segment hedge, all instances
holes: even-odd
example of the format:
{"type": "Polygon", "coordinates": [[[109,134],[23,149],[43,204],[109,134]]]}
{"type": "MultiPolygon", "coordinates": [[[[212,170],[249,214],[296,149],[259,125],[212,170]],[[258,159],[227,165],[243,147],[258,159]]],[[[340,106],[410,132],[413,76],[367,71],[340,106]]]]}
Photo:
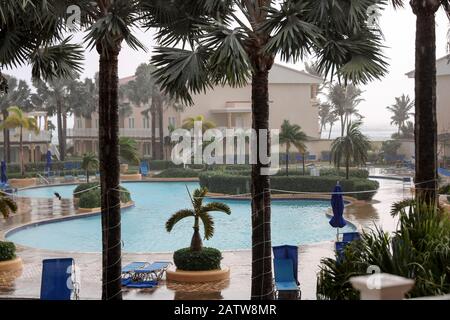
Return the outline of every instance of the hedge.
{"type": "MultiPolygon", "coordinates": [[[[345,192],[362,191],[377,190],[379,186],[378,182],[372,180],[356,178],[346,180],[336,176],[315,177],[307,176],[271,176],[271,189],[299,192],[319,192],[330,193],[334,188],[338,180],[345,192]]],[[[214,173],[204,173],[199,175],[200,181],[200,185],[207,188],[211,192],[215,193],[234,194],[242,194],[250,192],[250,177],[244,176],[214,173]]],[[[376,192],[373,193],[347,194],[360,200],[371,200],[376,192]]]]}
{"type": "Polygon", "coordinates": [[[176,251],[173,256],[174,262],[177,268],[178,269],[186,271],[202,271],[217,270],[221,268],[220,264],[222,259],[222,255],[220,251],[216,249],[204,247],[200,252],[192,251],[188,248],[181,249],[176,251]]]}
{"type": "MultiPolygon", "coordinates": [[[[79,197],[79,207],[89,209],[101,207],[101,188],[97,188],[80,194],[79,197]]],[[[121,203],[126,203],[132,201],[131,195],[127,189],[121,186],[120,189],[123,192],[120,192],[120,199],[121,203]]],[[[92,188],[96,184],[84,184],[77,187],[74,192],[78,192],[77,189],[80,191],[85,190],[92,188]]]]}
{"type": "Polygon", "coordinates": [[[4,242],[0,241],[0,261],[5,261],[12,260],[16,258],[16,248],[13,242],[4,242]]]}
{"type": "Polygon", "coordinates": [[[197,171],[190,169],[175,168],[171,168],[163,171],[157,175],[156,176],[156,177],[165,178],[186,178],[197,177],[200,175],[197,171]]]}
{"type": "Polygon", "coordinates": [[[74,189],[73,193],[73,197],[76,198],[80,198],[83,193],[83,191],[99,186],[99,183],[97,182],[93,182],[95,183],[84,183],[79,185],[74,189]]]}

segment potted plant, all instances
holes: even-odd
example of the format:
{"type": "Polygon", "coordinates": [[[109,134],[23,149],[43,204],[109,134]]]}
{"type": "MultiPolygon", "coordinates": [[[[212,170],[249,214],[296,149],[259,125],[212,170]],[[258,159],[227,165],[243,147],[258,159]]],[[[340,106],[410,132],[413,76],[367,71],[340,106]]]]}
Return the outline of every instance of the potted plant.
{"type": "Polygon", "coordinates": [[[231,210],[226,204],[218,202],[211,202],[205,205],[202,203],[208,191],[206,188],[201,188],[194,191],[193,196],[189,193],[193,207],[193,209],[184,209],[179,211],[172,215],[166,223],[166,228],[167,232],[171,232],[176,224],[180,221],[186,218],[194,218],[194,231],[191,242],[190,247],[181,249],[176,251],[173,256],[174,262],[177,268],[176,272],[168,271],[167,276],[168,280],[191,282],[204,282],[222,280],[229,278],[229,269],[221,269],[221,265],[222,255],[220,251],[214,248],[209,248],[203,247],[202,238],[200,234],[200,221],[203,225],[204,233],[204,237],[207,241],[212,238],[214,234],[214,222],[210,213],[215,211],[225,213],[231,215],[231,210]]]}
{"type": "MultiPolygon", "coordinates": [[[[16,256],[16,248],[13,242],[8,242],[0,241],[0,273],[6,273],[13,275],[19,273],[22,269],[22,263],[21,259],[16,256]]],[[[5,219],[9,217],[10,212],[17,212],[17,205],[11,198],[4,194],[0,194],[0,210],[1,214],[5,219]]]]}
{"type": "Polygon", "coordinates": [[[137,143],[134,139],[126,137],[121,137],[119,140],[119,152],[121,161],[120,170],[121,175],[122,179],[131,180],[140,180],[141,175],[137,174],[133,174],[127,175],[129,166],[128,164],[122,162],[127,162],[132,164],[139,165],[140,160],[139,157],[139,153],[137,143]]]}

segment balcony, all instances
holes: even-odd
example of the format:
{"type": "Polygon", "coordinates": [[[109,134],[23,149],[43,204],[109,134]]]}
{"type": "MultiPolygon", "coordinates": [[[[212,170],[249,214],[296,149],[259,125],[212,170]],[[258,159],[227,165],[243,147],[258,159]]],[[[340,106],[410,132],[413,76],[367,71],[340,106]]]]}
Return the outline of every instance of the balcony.
{"type": "MultiPolygon", "coordinates": [[[[98,138],[98,128],[78,128],[76,129],[68,129],[67,134],[67,138],[94,138],[92,139],[98,138]]],[[[151,129],[140,129],[120,128],[119,131],[120,136],[138,139],[152,138],[151,129]]],[[[160,129],[156,128],[157,135],[160,129]]]]}
{"type": "MultiPolygon", "coordinates": [[[[42,131],[38,134],[24,130],[22,137],[23,141],[24,144],[35,143],[50,143],[51,141],[51,136],[49,132],[42,131]]],[[[19,143],[20,141],[20,136],[19,132],[21,132],[17,129],[12,129],[8,131],[11,133],[9,134],[11,143],[19,143]]],[[[0,130],[0,141],[4,141],[4,139],[3,130],[0,130]]]]}

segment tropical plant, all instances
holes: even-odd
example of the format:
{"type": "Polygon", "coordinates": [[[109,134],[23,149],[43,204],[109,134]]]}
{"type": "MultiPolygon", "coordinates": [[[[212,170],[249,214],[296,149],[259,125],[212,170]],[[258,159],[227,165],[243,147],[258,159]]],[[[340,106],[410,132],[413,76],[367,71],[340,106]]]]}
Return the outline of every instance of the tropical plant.
{"type": "Polygon", "coordinates": [[[189,117],[183,120],[182,128],[188,130],[193,130],[196,122],[200,122],[202,126],[202,133],[205,133],[207,130],[215,128],[216,126],[213,122],[206,119],[203,115],[193,117],[189,117]]]}
{"type": "Polygon", "coordinates": [[[382,154],[383,154],[385,159],[388,158],[394,158],[396,157],[401,146],[401,142],[394,140],[386,140],[388,141],[383,141],[381,149],[382,154]]]}
{"type": "Polygon", "coordinates": [[[24,175],[24,160],[23,137],[23,130],[25,130],[39,134],[39,128],[34,117],[30,117],[26,116],[24,112],[18,107],[14,106],[8,108],[9,115],[3,122],[1,126],[2,128],[6,128],[11,129],[19,128],[19,139],[20,157],[21,171],[21,175],[24,175]]]}
{"type": "MultiPolygon", "coordinates": [[[[8,108],[12,106],[20,106],[28,110],[31,106],[30,99],[30,89],[26,81],[22,80],[18,80],[14,77],[6,75],[4,75],[5,80],[8,87],[8,91],[0,96],[0,112],[5,120],[8,116],[8,108]]],[[[10,137],[9,128],[3,128],[3,133],[4,159],[7,163],[11,163],[10,137]]]]}
{"type": "Polygon", "coordinates": [[[393,124],[398,127],[398,135],[400,135],[402,129],[405,125],[407,121],[413,113],[411,111],[414,107],[414,101],[412,101],[408,95],[403,95],[400,97],[396,97],[396,103],[391,106],[388,106],[387,109],[393,113],[391,120],[391,125],[393,124]]]}
{"type": "Polygon", "coordinates": [[[332,111],[332,108],[330,104],[328,103],[319,103],[319,109],[318,116],[319,114],[320,132],[321,137],[324,129],[325,130],[328,123],[329,123],[330,115],[332,111]]]}
{"type": "Polygon", "coordinates": [[[94,153],[88,153],[83,156],[82,163],[81,165],[82,169],[86,171],[87,183],[89,183],[89,172],[92,170],[97,170],[99,166],[99,161],[97,157],[94,153]]]}
{"type": "Polygon", "coordinates": [[[210,202],[203,206],[203,201],[208,191],[206,188],[195,189],[191,198],[193,209],[184,209],[179,211],[172,215],[166,223],[166,228],[167,232],[171,232],[176,224],[183,219],[190,217],[194,217],[194,233],[191,241],[190,250],[193,251],[201,251],[203,247],[202,240],[200,233],[200,221],[203,223],[205,240],[209,240],[214,234],[214,222],[210,212],[216,211],[225,213],[229,215],[231,214],[231,210],[226,204],[218,202],[210,202]]]}
{"type": "MultiPolygon", "coordinates": [[[[177,2],[179,18],[175,17],[166,24],[161,24],[160,36],[162,47],[156,47],[152,60],[158,68],[157,75],[164,91],[188,104],[193,102],[190,93],[200,93],[216,85],[244,86],[251,79],[253,120],[252,127],[258,135],[262,134],[261,129],[269,129],[269,109],[268,76],[277,55],[284,61],[298,61],[307,53],[314,53],[317,58],[317,68],[322,74],[336,78],[346,83],[366,83],[385,74],[387,65],[381,52],[381,34],[366,23],[370,6],[378,4],[378,0],[358,1],[347,1],[285,0],[277,2],[271,0],[255,1],[239,1],[204,0],[177,2]]],[[[251,299],[269,299],[273,297],[272,262],[269,253],[271,249],[270,220],[270,183],[269,176],[261,174],[261,169],[269,166],[258,160],[252,167],[252,248],[253,254],[251,299]]],[[[270,151],[270,139],[265,139],[266,145],[258,144],[255,153],[261,155],[260,148],[270,151]]]]}
{"type": "Polygon", "coordinates": [[[305,143],[307,140],[307,135],[302,131],[300,126],[295,124],[290,124],[289,120],[284,120],[283,125],[282,123],[279,139],[281,144],[286,146],[286,175],[289,176],[289,156],[291,145],[295,147],[302,155],[303,163],[303,175],[305,172],[305,157],[307,149],[305,143]]]}
{"type": "Polygon", "coordinates": [[[337,138],[332,144],[331,149],[332,160],[339,171],[341,163],[344,163],[346,170],[346,179],[349,180],[349,172],[351,163],[358,166],[361,165],[365,165],[371,145],[369,139],[360,131],[361,122],[355,122],[349,124],[347,127],[346,136],[337,138]]]}
{"type": "MultiPolygon", "coordinates": [[[[437,160],[438,149],[436,105],[436,26],[435,13],[441,8],[445,11],[450,19],[450,0],[411,0],[409,3],[416,18],[415,74],[415,123],[417,127],[416,131],[415,140],[416,159],[415,182],[421,185],[416,191],[419,196],[430,204],[436,203],[437,191],[437,160]]],[[[402,7],[406,2],[406,0],[391,0],[395,7],[402,7]]]]}
{"type": "Polygon", "coordinates": [[[137,141],[131,138],[127,137],[120,137],[119,142],[119,155],[122,160],[128,162],[135,164],[139,164],[140,160],[139,156],[139,152],[137,144],[137,141]]]}
{"type": "Polygon", "coordinates": [[[5,219],[9,217],[10,213],[13,212],[15,213],[17,210],[17,205],[15,201],[11,199],[11,197],[3,193],[0,193],[0,212],[5,219]]]}
{"type": "Polygon", "coordinates": [[[363,92],[358,88],[351,84],[346,85],[336,84],[332,84],[329,86],[329,90],[326,95],[327,97],[328,103],[332,108],[330,113],[333,113],[339,118],[341,127],[341,137],[343,137],[354,117],[356,117],[357,121],[361,121],[362,117],[358,112],[357,107],[363,100],[361,96],[363,92]]]}
{"type": "Polygon", "coordinates": [[[450,221],[447,214],[433,205],[408,199],[401,203],[395,204],[392,211],[399,219],[399,229],[391,235],[378,228],[363,233],[361,241],[355,241],[344,250],[344,255],[339,262],[331,258],[323,259],[321,264],[318,282],[318,299],[357,299],[359,295],[351,286],[349,281],[351,277],[365,274],[369,266],[378,266],[383,272],[414,279],[416,284],[408,294],[408,298],[442,295],[450,293],[450,252],[449,248],[450,238],[450,221]]]}

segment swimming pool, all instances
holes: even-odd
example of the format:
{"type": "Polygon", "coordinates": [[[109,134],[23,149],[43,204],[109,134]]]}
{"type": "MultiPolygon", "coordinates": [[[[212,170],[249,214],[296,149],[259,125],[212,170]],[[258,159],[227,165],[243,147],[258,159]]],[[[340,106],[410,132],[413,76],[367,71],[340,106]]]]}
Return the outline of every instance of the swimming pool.
{"type": "MultiPolygon", "coordinates": [[[[191,241],[193,220],[188,218],[176,225],[170,234],[165,231],[165,222],[172,214],[180,209],[191,207],[189,197],[186,191],[186,185],[191,191],[198,187],[198,183],[158,182],[123,183],[131,193],[136,206],[122,211],[122,229],[123,249],[127,252],[169,252],[189,245],[191,241]]],[[[336,230],[329,225],[325,214],[330,207],[329,201],[315,200],[277,200],[272,202],[272,235],[273,245],[290,244],[299,245],[335,239],[336,230]]],[[[18,230],[7,235],[7,239],[21,245],[43,249],[78,252],[101,252],[101,221],[99,215],[38,225],[18,230]]],[[[204,245],[224,250],[251,249],[251,212],[250,200],[221,200],[229,205],[232,212],[231,216],[221,213],[212,213],[215,221],[215,235],[210,241],[204,241],[204,245]]],[[[58,192],[63,198],[70,198],[75,187],[66,185],[23,190],[19,192],[20,196],[39,198],[54,198],[54,192],[58,192]]],[[[350,224],[341,231],[353,231],[354,227],[350,224]]]]}

